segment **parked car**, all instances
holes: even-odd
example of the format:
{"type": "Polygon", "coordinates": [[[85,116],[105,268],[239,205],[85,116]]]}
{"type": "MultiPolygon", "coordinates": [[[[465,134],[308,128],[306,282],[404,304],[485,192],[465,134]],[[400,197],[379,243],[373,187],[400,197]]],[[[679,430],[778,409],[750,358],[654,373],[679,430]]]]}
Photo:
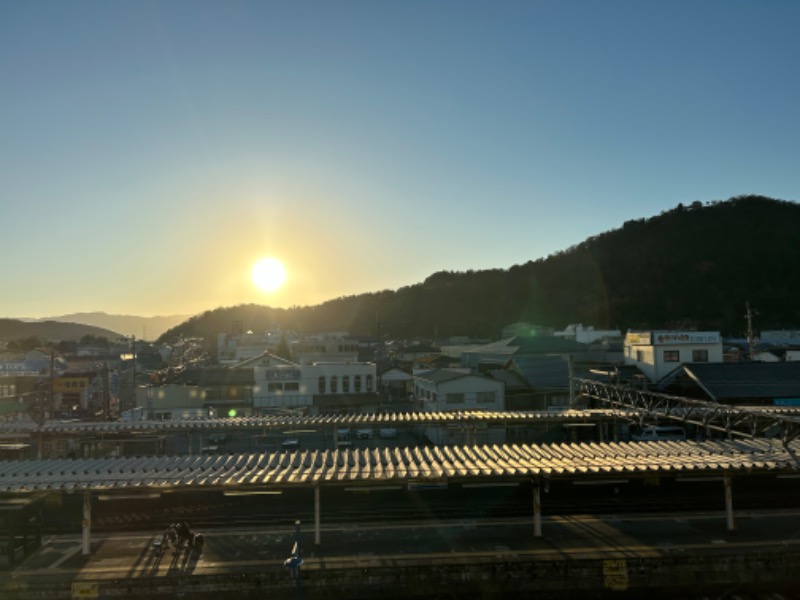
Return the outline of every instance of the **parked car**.
{"type": "Polygon", "coordinates": [[[371,439],[373,436],[373,430],[370,428],[361,428],[357,430],[357,439],[371,439]]]}
{"type": "Polygon", "coordinates": [[[686,441],[686,433],[684,428],[679,426],[647,426],[637,433],[632,435],[631,438],[634,441],[686,441]]]}

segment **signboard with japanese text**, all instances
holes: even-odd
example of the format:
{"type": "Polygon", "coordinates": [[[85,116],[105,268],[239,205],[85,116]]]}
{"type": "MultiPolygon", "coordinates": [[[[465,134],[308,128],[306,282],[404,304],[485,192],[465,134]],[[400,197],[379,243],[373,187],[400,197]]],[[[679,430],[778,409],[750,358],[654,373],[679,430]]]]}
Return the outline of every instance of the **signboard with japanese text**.
{"type": "Polygon", "coordinates": [[[274,368],[265,370],[265,376],[267,381],[296,381],[300,380],[301,374],[300,369],[288,368],[278,369],[274,368]]]}
{"type": "Polygon", "coordinates": [[[707,344],[720,343],[720,334],[715,332],[660,332],[655,334],[655,344],[707,344]]]}

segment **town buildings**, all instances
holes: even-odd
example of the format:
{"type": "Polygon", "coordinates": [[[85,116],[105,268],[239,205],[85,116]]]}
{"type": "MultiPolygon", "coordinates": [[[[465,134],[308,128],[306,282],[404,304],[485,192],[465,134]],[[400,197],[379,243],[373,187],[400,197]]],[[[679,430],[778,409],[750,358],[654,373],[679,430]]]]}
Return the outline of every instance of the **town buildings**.
{"type": "MultiPolygon", "coordinates": [[[[435,369],[414,374],[414,404],[418,410],[434,412],[480,410],[485,411],[503,411],[505,407],[504,385],[503,381],[472,373],[468,370],[442,369],[435,369]]],[[[442,444],[465,443],[473,435],[473,442],[479,438],[482,443],[503,443],[505,439],[505,430],[501,428],[475,430],[471,431],[462,429],[437,426],[429,426],[424,428],[424,435],[433,443],[442,444]]]]}
{"type": "Polygon", "coordinates": [[[637,367],[650,383],[655,383],[685,363],[723,363],[723,350],[722,339],[719,332],[681,331],[628,331],[624,341],[624,364],[637,367]]]}

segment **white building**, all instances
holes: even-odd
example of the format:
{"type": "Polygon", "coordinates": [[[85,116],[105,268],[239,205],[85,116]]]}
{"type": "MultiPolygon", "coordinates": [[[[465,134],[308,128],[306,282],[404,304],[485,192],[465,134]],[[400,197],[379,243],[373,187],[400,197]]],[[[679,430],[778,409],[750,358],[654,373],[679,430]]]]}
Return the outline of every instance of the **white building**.
{"type": "Polygon", "coordinates": [[[370,363],[333,363],[321,362],[310,364],[293,363],[268,355],[248,363],[247,367],[252,367],[255,384],[253,388],[253,407],[256,414],[267,414],[277,409],[304,409],[310,414],[317,414],[322,411],[358,411],[359,406],[373,406],[378,400],[376,364],[370,363]]]}
{"type": "Polygon", "coordinates": [[[215,409],[211,409],[206,403],[205,391],[201,386],[191,385],[178,385],[169,384],[161,386],[139,386],[136,390],[136,406],[123,414],[122,420],[176,420],[201,419],[219,416],[215,409]]]}
{"type": "Polygon", "coordinates": [[[221,333],[217,335],[217,364],[232,366],[259,356],[269,349],[276,346],[281,338],[281,334],[268,332],[261,334],[257,334],[250,331],[240,334],[229,334],[221,333]]]}
{"type": "MultiPolygon", "coordinates": [[[[469,410],[498,411],[505,411],[505,386],[503,382],[485,376],[473,374],[465,370],[437,369],[414,374],[414,390],[415,402],[426,412],[461,411],[469,410]]],[[[425,435],[435,444],[480,443],[503,443],[505,439],[505,430],[501,428],[489,429],[482,427],[468,431],[462,428],[437,427],[431,426],[424,430],[425,435]]]]}
{"type": "Polygon", "coordinates": [[[618,338],[622,336],[621,331],[617,330],[595,330],[593,326],[586,327],[581,324],[571,324],[566,327],[564,331],[554,333],[554,337],[561,337],[573,340],[587,345],[593,342],[607,338],[618,338]]]}
{"type": "Polygon", "coordinates": [[[354,362],[358,360],[359,348],[359,343],[355,340],[348,339],[348,334],[343,332],[336,332],[306,336],[302,339],[292,342],[290,349],[294,361],[300,364],[311,364],[317,362],[354,362]]]}
{"type": "Polygon", "coordinates": [[[217,362],[221,365],[236,366],[260,356],[265,352],[273,352],[285,338],[295,363],[310,364],[316,362],[353,362],[358,360],[359,350],[359,341],[349,339],[347,332],[335,332],[306,335],[299,339],[294,333],[277,330],[258,334],[251,331],[240,334],[230,334],[220,333],[217,337],[217,362]]]}
{"type": "Polygon", "coordinates": [[[785,345],[800,346],[800,330],[762,330],[760,336],[760,341],[776,345],[785,345]]]}
{"type": "Polygon", "coordinates": [[[723,363],[722,338],[718,332],[674,331],[646,331],[638,332],[628,331],[624,341],[624,360],[626,365],[635,365],[652,382],[658,381],[684,363],[723,363]]]}

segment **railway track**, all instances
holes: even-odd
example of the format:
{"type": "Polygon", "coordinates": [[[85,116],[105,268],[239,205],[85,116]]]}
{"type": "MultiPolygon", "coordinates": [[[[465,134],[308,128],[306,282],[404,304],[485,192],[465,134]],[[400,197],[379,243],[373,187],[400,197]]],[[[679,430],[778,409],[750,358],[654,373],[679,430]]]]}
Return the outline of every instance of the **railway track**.
{"type": "MultiPolygon", "coordinates": [[[[307,494],[287,494],[286,498],[260,500],[256,497],[245,498],[205,497],[187,494],[184,501],[163,502],[142,506],[136,504],[96,503],[92,528],[99,531],[131,531],[157,528],[176,521],[184,520],[204,529],[236,526],[285,526],[297,521],[314,522],[314,500],[307,494]]],[[[496,497],[487,491],[479,496],[447,491],[427,491],[419,494],[402,491],[361,494],[347,494],[340,491],[323,492],[321,502],[321,521],[328,523],[355,523],[368,521],[397,522],[433,519],[444,521],[506,517],[529,518],[532,514],[533,508],[530,490],[515,490],[496,497]]],[[[674,490],[670,493],[651,493],[647,490],[619,491],[568,493],[573,490],[556,490],[551,494],[542,494],[542,511],[545,516],[584,514],[626,514],[671,512],[724,511],[724,500],[721,486],[709,485],[701,489],[693,488],[687,494],[674,490]]],[[[795,508],[799,505],[797,495],[756,488],[742,491],[736,496],[735,506],[737,510],[795,508]]],[[[49,533],[65,532],[64,527],[45,522],[45,531],[49,533]]]]}

